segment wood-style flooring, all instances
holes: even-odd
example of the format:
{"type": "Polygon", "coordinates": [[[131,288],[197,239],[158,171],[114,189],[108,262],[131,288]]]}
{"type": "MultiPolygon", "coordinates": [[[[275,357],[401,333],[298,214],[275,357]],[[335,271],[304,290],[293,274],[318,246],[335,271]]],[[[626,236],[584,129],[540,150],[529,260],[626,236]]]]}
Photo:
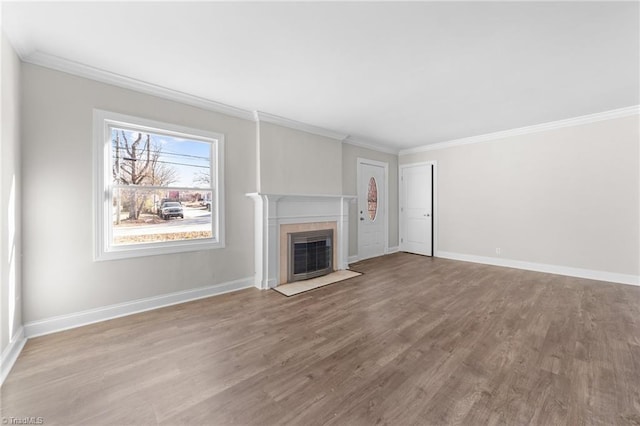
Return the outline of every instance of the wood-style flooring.
{"type": "Polygon", "coordinates": [[[92,424],[323,425],[437,425],[454,424],[477,425],[640,425],[640,288],[561,276],[397,253],[351,265],[365,275],[288,298],[274,291],[246,290],[165,308],[29,340],[1,390],[2,418],[41,417],[46,425],[92,424]]]}

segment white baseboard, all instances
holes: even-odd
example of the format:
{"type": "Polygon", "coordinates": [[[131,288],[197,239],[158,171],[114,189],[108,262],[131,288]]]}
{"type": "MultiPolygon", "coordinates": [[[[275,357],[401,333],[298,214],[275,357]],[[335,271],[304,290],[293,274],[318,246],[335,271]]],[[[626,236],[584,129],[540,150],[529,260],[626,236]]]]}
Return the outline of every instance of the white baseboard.
{"type": "MultiPolygon", "coordinates": [[[[359,255],[348,256],[348,264],[355,263],[361,260],[359,256],[359,255]]],[[[386,250],[385,255],[395,253],[399,251],[399,247],[397,246],[393,246],[395,247],[388,247],[386,250]]]]}
{"type": "Polygon", "coordinates": [[[177,304],[252,287],[254,287],[254,278],[250,277],[205,287],[167,294],[108,306],[31,322],[24,324],[24,334],[28,338],[44,335],[120,317],[177,304]]]}
{"type": "Polygon", "coordinates": [[[435,256],[436,257],[505,267],[569,276],[617,283],[640,286],[640,276],[577,268],[556,265],[544,264],[515,260],[472,255],[438,251],[435,256]]]}
{"type": "Polygon", "coordinates": [[[25,331],[23,327],[20,327],[18,331],[7,347],[5,349],[0,356],[0,387],[4,382],[4,381],[13,367],[25,344],[27,339],[25,337],[25,331]]]}

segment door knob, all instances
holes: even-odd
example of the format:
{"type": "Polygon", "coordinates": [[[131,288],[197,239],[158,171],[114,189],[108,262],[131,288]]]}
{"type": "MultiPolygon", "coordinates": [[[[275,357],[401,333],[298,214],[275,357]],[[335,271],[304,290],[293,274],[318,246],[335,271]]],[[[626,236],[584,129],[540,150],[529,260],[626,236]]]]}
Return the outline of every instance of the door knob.
{"type": "Polygon", "coordinates": [[[364,218],[362,217],[361,216],[360,221],[364,221],[364,218]]]}

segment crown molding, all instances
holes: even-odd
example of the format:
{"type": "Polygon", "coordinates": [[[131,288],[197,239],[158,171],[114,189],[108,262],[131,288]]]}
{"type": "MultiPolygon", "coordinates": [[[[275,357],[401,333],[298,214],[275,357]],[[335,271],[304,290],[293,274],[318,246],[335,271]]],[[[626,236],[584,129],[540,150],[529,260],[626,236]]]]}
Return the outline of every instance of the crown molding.
{"type": "Polygon", "coordinates": [[[413,148],[400,150],[398,155],[404,155],[459,146],[484,142],[510,137],[581,125],[601,121],[625,117],[640,114],[640,105],[636,105],[627,107],[561,120],[529,126],[503,131],[447,141],[425,145],[413,148]]]}
{"type": "Polygon", "coordinates": [[[339,140],[341,141],[348,137],[348,135],[344,134],[328,129],[293,120],[283,117],[260,111],[255,111],[255,118],[257,122],[266,122],[278,125],[292,129],[298,130],[317,135],[339,140]]]}
{"type": "Polygon", "coordinates": [[[25,62],[112,85],[174,101],[211,111],[247,120],[254,121],[254,116],[253,112],[207,99],[124,76],[52,55],[36,51],[28,55],[20,58],[25,62]]]}
{"type": "Polygon", "coordinates": [[[351,136],[347,136],[343,141],[343,143],[380,152],[386,153],[394,155],[398,155],[398,150],[393,148],[374,143],[351,136]]]}
{"type": "Polygon", "coordinates": [[[178,102],[211,111],[255,122],[267,122],[289,128],[334,139],[378,151],[397,154],[396,150],[351,138],[346,134],[260,111],[250,111],[171,89],[114,73],[56,56],[37,51],[29,51],[26,47],[16,51],[23,62],[40,66],[96,81],[178,102]]]}

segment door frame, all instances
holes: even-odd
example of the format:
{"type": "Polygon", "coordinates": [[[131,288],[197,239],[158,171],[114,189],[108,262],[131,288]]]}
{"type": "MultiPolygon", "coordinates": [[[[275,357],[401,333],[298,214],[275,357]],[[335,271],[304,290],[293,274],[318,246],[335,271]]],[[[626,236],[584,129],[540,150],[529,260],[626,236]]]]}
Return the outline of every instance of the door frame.
{"type": "Polygon", "coordinates": [[[438,257],[438,225],[439,213],[437,208],[438,204],[438,185],[437,172],[438,168],[436,159],[431,161],[427,161],[411,163],[399,164],[398,171],[398,181],[399,185],[398,190],[398,198],[399,202],[398,209],[399,241],[399,251],[403,251],[403,238],[402,233],[404,222],[403,207],[404,203],[403,178],[403,172],[405,168],[426,165],[433,165],[432,188],[432,257],[438,257]]]}
{"type": "Polygon", "coordinates": [[[359,209],[360,193],[361,165],[366,164],[385,168],[384,169],[384,183],[383,188],[385,196],[383,206],[385,214],[384,227],[384,240],[383,255],[388,254],[389,252],[389,163],[369,159],[361,157],[357,157],[356,176],[356,193],[357,197],[356,206],[356,213],[358,244],[358,260],[363,260],[360,256],[360,232],[359,209]]]}

